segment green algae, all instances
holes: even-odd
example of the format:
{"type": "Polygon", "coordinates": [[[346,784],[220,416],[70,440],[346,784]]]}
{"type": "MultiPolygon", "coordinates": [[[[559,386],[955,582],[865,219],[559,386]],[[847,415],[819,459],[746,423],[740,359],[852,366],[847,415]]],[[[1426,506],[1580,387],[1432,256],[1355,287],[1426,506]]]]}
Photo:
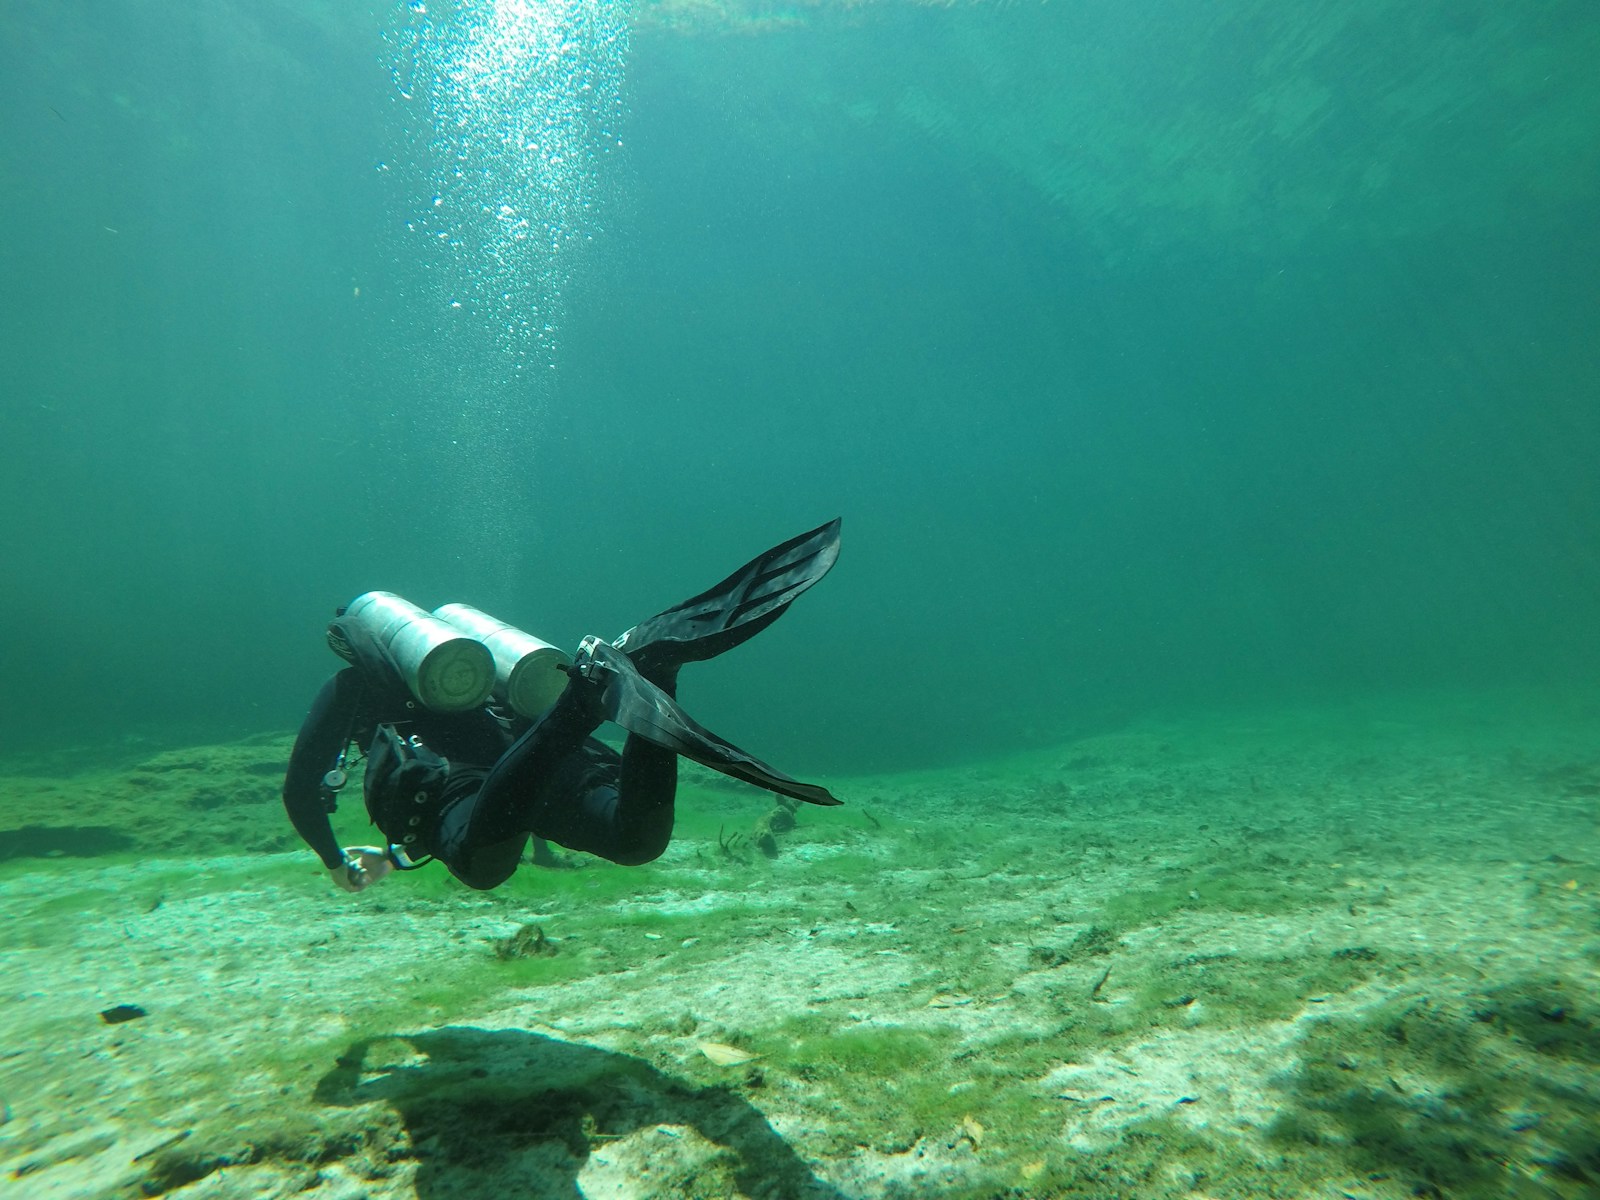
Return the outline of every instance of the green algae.
{"type": "Polygon", "coordinates": [[[1600,1059],[1600,1043],[1591,998],[1576,996],[1556,981],[1520,981],[1456,1002],[1415,995],[1393,1001],[1360,1018],[1318,1021],[1304,1038],[1292,1098],[1272,1127],[1271,1136],[1283,1148],[1369,1176],[1401,1179],[1413,1193],[1487,1199],[1514,1193],[1520,1181],[1511,1164],[1532,1159],[1580,1187],[1600,1182],[1600,1097],[1563,1067],[1589,1068],[1600,1059]],[[1520,1050],[1553,1060],[1544,1070],[1519,1067],[1520,1050]]]}
{"type": "Polygon", "coordinates": [[[1229,856],[1227,864],[1217,862],[1215,854],[1195,856],[1185,863],[1163,870],[1156,885],[1121,892],[1102,906],[1100,921],[1118,929],[1136,928],[1185,912],[1273,913],[1290,911],[1324,900],[1335,885],[1331,870],[1290,864],[1270,853],[1229,856]]]}
{"type": "Polygon", "coordinates": [[[968,1121],[982,1127],[976,1136],[998,1152],[1018,1151],[1035,1143],[1050,1122],[1036,1088],[989,1048],[979,1056],[963,1049],[960,1035],[952,1028],[916,1028],[879,1024],[841,1028],[828,1015],[813,1014],[788,1020],[748,1039],[760,1056],[759,1069],[768,1082],[783,1077],[804,1088],[808,1105],[826,1108],[830,1141],[841,1147],[865,1145],[886,1153],[902,1153],[923,1138],[960,1138],[968,1121]],[[873,1089],[862,1090],[861,1080],[874,1080],[873,1089]]]}
{"type": "MultiPolygon", "coordinates": [[[[360,954],[359,921],[415,927],[423,956],[394,955],[382,988],[311,998],[303,1036],[203,1050],[211,1030],[176,1007],[153,1010],[149,1029],[105,1033],[131,1053],[142,1038],[181,1037],[198,1051],[184,1065],[191,1094],[236,1095],[231,1107],[190,1120],[191,1136],[158,1157],[152,1188],[201,1176],[224,1162],[348,1163],[359,1175],[414,1153],[418,1132],[437,1139],[444,1159],[472,1144],[450,1107],[488,1124],[508,1155],[525,1139],[577,1129],[576,1158],[630,1127],[625,1093],[646,1078],[666,1120],[718,1095],[797,1116],[806,1155],[940,1155],[961,1166],[940,1196],[1273,1195],[1375,1176],[1474,1200],[1508,1184],[1500,1163],[1540,1161],[1551,1179],[1578,1190],[1596,1174],[1595,1114],[1572,1071],[1594,1068],[1594,1014],[1584,994],[1562,975],[1485,987],[1461,1007],[1411,999],[1377,1010],[1349,1006],[1366,983],[1414,979],[1434,965],[1380,940],[1275,942],[1270,931],[1336,912],[1335,930],[1384,893],[1344,887],[1328,830],[1218,823],[1214,842],[1154,848],[1056,817],[1045,841],[1020,800],[1006,826],[977,836],[960,805],[859,825],[806,811],[776,860],[720,854],[718,833],[753,826],[767,807],[728,790],[685,788],[676,845],[661,862],[630,870],[574,856],[565,870],[525,869],[495,893],[469,892],[437,867],[394,877],[362,897],[336,897],[309,854],[152,861],[113,888],[81,861],[23,860],[0,866],[0,880],[36,880],[37,899],[9,888],[4,937],[55,950],[130,914],[171,912],[204,895],[237,896],[256,907],[326,914],[344,933],[285,932],[285,948],[318,947],[336,981],[342,954],[360,954]],[[1088,1063],[1192,1030],[1251,1031],[1290,1020],[1302,1031],[1262,1167],[1233,1134],[1196,1129],[1178,1113],[1120,1126],[1093,1154],[1068,1148],[1062,1134],[1085,1111],[1040,1085],[1054,1065],[1088,1063]],[[528,1078],[454,1068],[411,1075],[403,1050],[373,1050],[351,1074],[352,1045],[402,1047],[406,1032],[510,1009],[563,1014],[565,987],[583,983],[586,995],[615,996],[654,986],[687,999],[621,1019],[605,1037],[647,1066],[613,1062],[602,1082],[539,1095],[528,1078]],[[816,948],[853,960],[869,980],[875,961],[893,965],[895,983],[821,997],[793,1012],[745,1007],[724,1022],[694,1015],[696,989],[751,951],[762,962],[816,948]],[[493,942],[532,922],[544,929],[556,953],[499,961],[493,942]],[[727,1040],[760,1056],[730,1071],[700,1057],[694,1040],[727,1040]],[[543,1105],[523,1126],[494,1115],[508,1105],[543,1105]],[[342,1072],[354,1081],[336,1103],[326,1081],[342,1072]],[[1545,1064],[1551,1082],[1533,1080],[1528,1061],[1545,1064]],[[1227,930],[1256,930],[1241,944],[1227,930]]],[[[1540,868],[1533,900],[1576,928],[1592,915],[1578,867],[1540,868]]],[[[685,1192],[734,1187],[745,1156],[719,1150],[681,1181],[685,1192]]],[[[224,981],[271,967],[223,945],[209,963],[224,981]]],[[[372,841],[358,803],[337,816],[347,841],[372,841]]],[[[983,783],[1010,796],[1053,795],[1045,784],[1011,786],[1003,772],[983,783]]],[[[130,1113],[161,1100],[155,1085],[126,1099],[130,1113]]],[[[182,795],[194,790],[177,769],[166,773],[182,795]]]]}
{"type": "Polygon", "coordinates": [[[1133,1007],[1153,1025],[1194,1024],[1189,1018],[1192,1005],[1203,1005],[1206,1025],[1237,1025],[1288,1018],[1303,1010],[1307,1003],[1355,988],[1375,973],[1370,951],[1355,947],[1321,954],[1246,959],[1232,954],[1192,955],[1173,961],[1144,967],[1133,986],[1133,1007]]]}
{"type": "Polygon", "coordinates": [[[98,861],[132,861],[151,856],[212,856],[287,850],[298,842],[283,820],[279,794],[290,741],[275,735],[231,744],[161,751],[119,768],[97,765],[50,775],[11,775],[0,781],[5,795],[8,827],[37,829],[32,845],[13,837],[0,847],[0,860],[31,863],[81,857],[75,848],[104,839],[99,830],[115,831],[118,844],[95,851],[98,861]]]}

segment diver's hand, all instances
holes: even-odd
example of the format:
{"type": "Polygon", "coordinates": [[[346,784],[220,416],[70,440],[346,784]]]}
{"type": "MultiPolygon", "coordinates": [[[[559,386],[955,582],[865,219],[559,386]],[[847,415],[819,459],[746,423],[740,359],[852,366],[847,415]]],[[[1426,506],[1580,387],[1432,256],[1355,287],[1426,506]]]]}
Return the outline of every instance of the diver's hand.
{"type": "Polygon", "coordinates": [[[393,865],[380,847],[344,847],[344,863],[327,871],[336,886],[349,893],[358,893],[380,881],[393,869],[393,865]]]}

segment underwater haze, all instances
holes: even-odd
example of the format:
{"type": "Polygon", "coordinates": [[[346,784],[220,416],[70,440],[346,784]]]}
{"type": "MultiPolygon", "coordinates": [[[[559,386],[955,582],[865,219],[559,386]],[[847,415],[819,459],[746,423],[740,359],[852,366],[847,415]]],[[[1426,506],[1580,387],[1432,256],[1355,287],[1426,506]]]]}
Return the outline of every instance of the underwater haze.
{"type": "Polygon", "coordinates": [[[965,757],[1150,710],[1457,685],[1588,687],[1600,624],[1600,80],[1600,16],[1586,3],[1271,5],[584,4],[60,4],[12,0],[3,16],[3,371],[5,736],[11,747],[290,728],[331,666],[321,631],[334,606],[374,587],[432,606],[463,599],[568,647],[588,631],[612,636],[787,534],[844,515],[842,568],[800,619],[694,685],[708,723],[735,715],[750,743],[841,770],[965,757]]]}
{"type": "MultiPolygon", "coordinates": [[[[1495,1200],[1597,1200],[1600,1188],[1600,4],[1585,0],[384,0],[0,0],[0,1195],[7,1200],[1495,1200]],[[703,591],[763,549],[840,517],[843,551],[826,580],[762,635],[683,671],[678,697],[698,722],[808,783],[762,793],[732,750],[620,767],[566,750],[584,694],[523,749],[479,764],[484,713],[415,722],[450,766],[415,750],[379,784],[391,741],[323,706],[296,747],[309,704],[340,662],[326,641],[334,609],[371,590],[479,608],[569,651],[703,591]],[[449,869],[362,846],[443,844],[449,869]],[[440,773],[472,800],[426,805],[440,773]]],[[[677,735],[618,701],[633,729],[677,735]]]]}

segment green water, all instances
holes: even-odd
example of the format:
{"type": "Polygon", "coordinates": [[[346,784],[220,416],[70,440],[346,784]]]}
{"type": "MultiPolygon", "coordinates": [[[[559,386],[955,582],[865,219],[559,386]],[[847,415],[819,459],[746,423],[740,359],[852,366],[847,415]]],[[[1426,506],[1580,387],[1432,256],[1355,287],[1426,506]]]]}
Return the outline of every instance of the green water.
{"type": "MultiPolygon", "coordinates": [[[[1317,1200],[1589,1200],[1600,1186],[1600,639],[1600,10],[1588,0],[877,3],[243,0],[0,0],[0,1169],[7,1198],[143,1195],[475,1200],[516,1196],[1317,1200]],[[684,705],[711,728],[847,800],[782,829],[768,797],[686,766],[669,850],[640,869],[573,855],[478,894],[435,866],[355,897],[334,890],[284,819],[278,791],[294,728],[335,661],[322,636],[333,607],[370,588],[475,605],[570,648],[701,590],[762,548],[842,515],[841,562],[779,625],[681,680],[684,705]]],[[[335,819],[341,845],[374,838],[353,788],[335,819]]]]}
{"type": "Polygon", "coordinates": [[[1121,5],[594,7],[568,49],[602,86],[548,73],[462,109],[478,129],[550,118],[579,173],[543,183],[511,163],[464,162],[513,206],[564,195],[556,248],[486,265],[468,194],[453,194],[434,228],[433,189],[451,154],[422,96],[402,97],[396,74],[509,5],[359,6],[329,2],[68,5],[11,0],[0,13],[0,156],[7,235],[0,245],[0,445],[5,445],[0,724],[10,751],[133,738],[174,741],[291,729],[330,666],[320,627],[333,606],[376,586],[434,605],[461,598],[563,643],[617,630],[716,579],[761,546],[842,513],[847,547],[836,574],[771,634],[694,677],[684,696],[703,720],[777,760],[823,774],[966,760],[1155,712],[1454,687],[1587,688],[1600,661],[1600,270],[1600,17],[1591,4],[1363,3],[1309,12],[1266,3],[1121,5]],[[507,314],[543,317],[540,337],[506,334],[507,314]]]}

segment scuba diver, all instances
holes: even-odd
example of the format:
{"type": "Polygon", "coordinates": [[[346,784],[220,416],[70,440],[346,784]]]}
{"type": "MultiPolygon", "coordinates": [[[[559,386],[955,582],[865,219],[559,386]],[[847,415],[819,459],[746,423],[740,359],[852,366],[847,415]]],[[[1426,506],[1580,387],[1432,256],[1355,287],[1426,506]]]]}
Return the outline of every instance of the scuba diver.
{"type": "Polygon", "coordinates": [[[472,889],[493,889],[514,874],[530,836],[628,865],[647,863],[663,853],[672,835],[678,755],[791,799],[822,805],[840,804],[825,788],[794,780],[699,725],[676,703],[677,676],[682,665],[718,656],[769,626],[830,569],[838,557],[840,523],[837,519],[767,550],[717,585],[633,627],[613,642],[586,636],[570,660],[552,646],[465,605],[447,605],[431,614],[388,592],[368,592],[337,613],[327,632],[330,647],[349,663],[320,690],[293,747],[282,792],[289,819],[340,888],[358,893],[395,869],[412,870],[435,858],[472,889]],[[330,823],[353,744],[365,754],[364,796],[369,816],[388,842],[385,847],[339,847],[330,823]],[[590,735],[608,719],[628,732],[621,754],[590,735]]]}

